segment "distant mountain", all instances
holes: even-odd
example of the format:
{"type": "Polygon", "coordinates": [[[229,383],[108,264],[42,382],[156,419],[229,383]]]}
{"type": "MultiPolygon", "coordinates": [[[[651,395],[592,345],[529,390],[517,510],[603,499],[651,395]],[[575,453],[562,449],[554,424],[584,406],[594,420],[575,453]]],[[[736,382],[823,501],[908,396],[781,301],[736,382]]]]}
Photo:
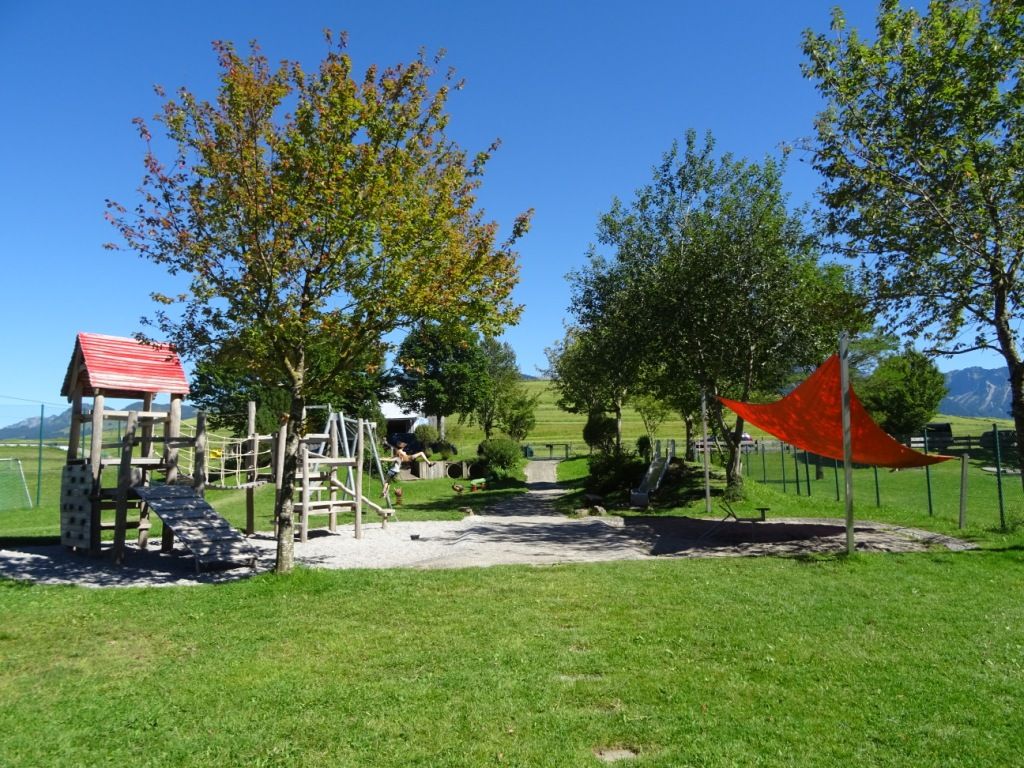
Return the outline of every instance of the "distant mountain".
{"type": "Polygon", "coordinates": [[[977,367],[946,372],[945,378],[948,391],[947,395],[939,405],[940,414],[971,417],[1006,418],[1010,415],[1011,394],[1007,368],[985,369],[977,367]]]}
{"type": "MultiPolygon", "coordinates": [[[[25,440],[37,440],[39,436],[40,419],[37,415],[0,429],[0,440],[20,439],[25,440]]],[[[71,419],[71,407],[57,415],[45,417],[43,421],[43,439],[65,438],[69,435],[71,419]]],[[[182,419],[194,418],[197,409],[193,406],[185,405],[182,409],[182,419]]],[[[140,411],[143,407],[143,403],[139,401],[117,409],[119,410],[140,411]]],[[[157,404],[152,405],[152,410],[167,412],[168,404],[157,404]]]]}

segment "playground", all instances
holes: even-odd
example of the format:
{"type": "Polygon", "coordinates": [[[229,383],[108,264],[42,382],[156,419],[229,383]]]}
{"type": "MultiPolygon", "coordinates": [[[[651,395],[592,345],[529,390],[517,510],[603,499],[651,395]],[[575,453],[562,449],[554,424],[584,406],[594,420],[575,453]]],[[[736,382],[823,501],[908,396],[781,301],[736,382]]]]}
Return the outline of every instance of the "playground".
{"type": "MultiPolygon", "coordinates": [[[[555,482],[556,459],[528,461],[526,493],[499,502],[461,520],[425,520],[364,526],[361,538],[323,528],[312,529],[304,541],[296,542],[296,562],[306,567],[327,569],[462,568],[517,564],[544,565],[667,558],[773,556],[804,556],[845,552],[845,530],[843,520],[823,518],[784,518],[756,522],[688,517],[614,516],[567,517],[557,514],[552,503],[566,491],[555,482]]],[[[195,571],[188,549],[181,547],[170,557],[136,546],[128,548],[123,563],[81,558],[59,546],[33,546],[0,550],[0,576],[48,584],[75,584],[88,587],[181,586],[239,580],[273,568],[276,540],[266,531],[247,538],[255,554],[254,567],[195,571]]],[[[934,550],[959,551],[976,548],[972,544],[953,537],[904,526],[859,521],[856,531],[859,552],[905,553],[934,550]]]]}

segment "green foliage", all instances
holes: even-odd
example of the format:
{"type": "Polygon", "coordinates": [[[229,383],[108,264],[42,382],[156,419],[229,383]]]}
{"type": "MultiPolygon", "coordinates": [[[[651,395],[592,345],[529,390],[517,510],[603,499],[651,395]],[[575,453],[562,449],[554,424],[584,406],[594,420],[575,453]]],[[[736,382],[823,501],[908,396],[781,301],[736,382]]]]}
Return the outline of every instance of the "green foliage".
{"type": "Polygon", "coordinates": [[[616,436],[617,432],[615,419],[603,413],[590,413],[583,429],[583,439],[591,449],[606,453],[614,451],[616,436]]]}
{"type": "MultiPolygon", "coordinates": [[[[623,393],[629,385],[692,413],[699,403],[700,391],[707,392],[712,421],[727,438],[730,450],[729,484],[739,484],[739,440],[742,423],[726,431],[718,394],[745,401],[760,393],[775,393],[797,367],[817,365],[833,348],[839,330],[864,325],[859,298],[852,293],[845,269],[820,262],[817,244],[800,211],[788,211],[782,187],[783,163],[769,157],[759,164],[716,153],[710,134],[701,145],[690,130],[683,146],[673,145],[656,168],[651,183],[639,189],[629,206],[617,201],[599,223],[599,243],[614,250],[614,261],[591,254],[590,266],[576,277],[579,298],[573,305],[587,339],[596,329],[598,338],[607,338],[605,313],[616,308],[629,307],[629,321],[611,325],[639,363],[622,367],[615,375],[633,377],[620,383],[623,393]]],[[[593,356],[598,366],[620,367],[619,360],[605,362],[601,353],[593,356]]]]}
{"type": "Polygon", "coordinates": [[[486,360],[486,377],[482,384],[482,393],[477,405],[468,416],[479,425],[483,431],[485,440],[490,438],[494,429],[498,424],[502,409],[507,407],[506,400],[514,395],[519,377],[519,371],[514,350],[507,342],[500,342],[494,338],[484,337],[481,342],[481,349],[486,360]]]}
{"type": "MultiPolygon", "coordinates": [[[[257,432],[264,434],[277,432],[282,414],[288,414],[291,406],[291,392],[286,380],[267,381],[249,367],[245,352],[229,341],[224,347],[201,351],[190,381],[190,401],[210,413],[210,426],[216,429],[228,428],[237,434],[246,434],[248,401],[257,403],[257,432]]],[[[388,389],[383,373],[384,358],[381,349],[367,347],[365,356],[348,375],[331,377],[329,373],[337,361],[332,339],[321,339],[311,343],[307,358],[310,381],[306,391],[309,404],[331,405],[348,416],[375,419],[379,416],[378,404],[388,389]]],[[[323,427],[323,423],[306,426],[318,432],[323,427]]]]}
{"type": "Polygon", "coordinates": [[[431,416],[446,417],[458,412],[472,411],[485,395],[488,380],[487,376],[488,360],[481,347],[478,333],[462,326],[424,323],[411,330],[399,347],[395,377],[398,385],[398,401],[409,410],[419,410],[431,416]]]}
{"type": "Polygon", "coordinates": [[[245,59],[228,43],[216,43],[221,82],[216,99],[210,103],[181,88],[155,119],[163,125],[174,151],[169,163],[156,158],[146,122],[136,120],[146,151],[141,203],[130,208],[108,201],[108,216],[130,249],[187,280],[187,287],[175,296],[153,294],[161,306],[152,321],[182,353],[200,360],[232,344],[244,352],[244,366],[263,387],[283,381],[290,394],[287,449],[279,515],[279,571],[291,569],[293,489],[302,410],[315,389],[361,373],[373,374],[387,333],[428,320],[460,323],[494,333],[521,313],[510,294],[519,276],[512,244],[528,227],[528,215],[518,218],[506,243],[497,244],[495,226],[484,219],[475,198],[490,151],[470,157],[447,133],[449,118],[445,110],[453,75],[438,79],[424,53],[410,63],[355,74],[344,44],[328,38],[328,51],[316,71],[306,73],[298,62],[284,61],[275,69],[255,46],[245,59]],[[316,349],[330,338],[332,364],[318,370],[316,349]]]}
{"type": "Polygon", "coordinates": [[[637,438],[636,443],[636,449],[639,456],[646,462],[650,462],[653,455],[653,444],[651,439],[646,433],[637,438]]]}
{"type": "Polygon", "coordinates": [[[630,452],[614,451],[596,453],[589,457],[589,475],[583,487],[589,492],[603,495],[616,494],[623,495],[628,494],[629,489],[637,487],[642,479],[645,469],[644,461],[630,452]]]}
{"type": "Polygon", "coordinates": [[[1024,258],[1024,184],[1020,171],[1024,164],[1024,14],[1017,2],[966,0],[932,0],[925,14],[892,0],[883,0],[872,38],[847,29],[842,11],[834,11],[832,34],[804,33],[805,75],[814,80],[827,105],[816,121],[817,136],[812,148],[815,168],[825,177],[822,194],[827,210],[824,223],[836,250],[860,262],[862,277],[879,315],[911,335],[925,340],[930,353],[956,353],[984,347],[1000,352],[1010,372],[1012,403],[1019,438],[1024,439],[1024,375],[1018,331],[1024,315],[1021,269],[1024,258]]]}
{"type": "Polygon", "coordinates": [[[938,405],[947,393],[944,377],[930,358],[908,347],[900,354],[884,358],[858,391],[859,397],[874,419],[890,434],[903,438],[920,433],[923,428],[938,412],[938,405]]]}
{"type": "Polygon", "coordinates": [[[646,393],[642,393],[631,398],[631,404],[642,420],[646,434],[649,439],[648,444],[652,441],[662,423],[667,419],[670,413],[669,406],[661,399],[646,393]]]}
{"type": "Polygon", "coordinates": [[[531,393],[526,387],[514,386],[505,392],[499,403],[496,418],[496,422],[499,428],[515,441],[522,442],[536,426],[536,412],[539,395],[531,393]]]}
{"type": "Polygon", "coordinates": [[[414,433],[418,441],[424,446],[430,446],[439,441],[438,430],[432,424],[421,424],[415,428],[414,433]]]}
{"type": "Polygon", "coordinates": [[[521,456],[519,445],[513,440],[507,437],[497,437],[483,441],[478,448],[478,454],[487,467],[488,473],[503,476],[511,475],[518,466],[521,456]]]}

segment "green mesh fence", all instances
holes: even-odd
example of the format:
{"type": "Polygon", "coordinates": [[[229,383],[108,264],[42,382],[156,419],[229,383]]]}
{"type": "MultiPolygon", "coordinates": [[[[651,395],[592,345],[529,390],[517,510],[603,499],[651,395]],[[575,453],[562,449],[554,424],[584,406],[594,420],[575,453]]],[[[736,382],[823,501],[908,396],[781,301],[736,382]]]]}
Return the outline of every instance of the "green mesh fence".
{"type": "Polygon", "coordinates": [[[16,458],[0,458],[0,510],[22,509],[33,506],[33,502],[24,473],[24,469],[20,460],[16,458]]]}

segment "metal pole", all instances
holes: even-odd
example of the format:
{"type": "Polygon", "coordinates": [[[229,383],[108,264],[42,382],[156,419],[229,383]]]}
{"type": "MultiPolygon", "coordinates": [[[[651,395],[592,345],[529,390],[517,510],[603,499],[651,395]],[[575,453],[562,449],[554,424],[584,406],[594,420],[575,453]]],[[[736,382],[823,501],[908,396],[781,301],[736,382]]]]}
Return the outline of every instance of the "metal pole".
{"type": "Polygon", "coordinates": [[[767,482],[766,466],[765,447],[763,440],[760,445],[762,462],[763,474],[763,483],[766,484],[767,482]]]}
{"type": "Polygon", "coordinates": [[[780,440],[780,452],[782,472],[782,492],[785,493],[787,480],[786,479],[785,444],[780,440]]]}
{"type": "Polygon", "coordinates": [[[795,477],[796,493],[798,496],[801,495],[800,488],[799,467],[798,452],[796,446],[794,446],[793,450],[795,473],[795,477]]]}
{"type": "MultiPolygon", "coordinates": [[[[929,516],[933,516],[933,509],[932,492],[930,478],[930,465],[925,465],[928,511],[929,516]]],[[[924,452],[927,456],[928,450],[928,444],[927,427],[925,427],[923,431],[923,446],[924,452]]]]}
{"type": "Polygon", "coordinates": [[[960,500],[960,505],[958,526],[961,530],[965,527],[966,519],[967,494],[968,480],[968,455],[964,453],[961,457],[961,477],[960,500]]]}
{"type": "Polygon", "coordinates": [[[811,490],[809,474],[809,455],[806,448],[804,452],[805,468],[805,483],[808,497],[812,496],[811,495],[811,490]]]}
{"type": "Polygon", "coordinates": [[[43,439],[45,411],[45,405],[41,403],[40,408],[39,439],[38,444],[37,469],[37,489],[35,506],[38,510],[41,504],[41,488],[42,474],[43,452],[43,439]]]}
{"type": "Polygon", "coordinates": [[[852,445],[850,408],[851,404],[849,378],[848,341],[847,332],[840,334],[839,343],[842,413],[842,429],[844,460],[844,472],[847,554],[853,554],[855,550],[853,509],[852,445]]]}
{"type": "Polygon", "coordinates": [[[998,425],[993,422],[993,430],[995,451],[997,490],[998,494],[1000,523],[1000,527],[1002,531],[1006,531],[1006,526],[1004,506],[1004,500],[1001,476],[1001,452],[998,425]]]}
{"type": "Polygon", "coordinates": [[[840,501],[840,489],[838,469],[838,461],[834,459],[835,488],[835,494],[837,503],[840,501]]]}
{"type": "Polygon", "coordinates": [[[879,481],[878,470],[877,466],[873,466],[874,482],[875,487],[876,507],[880,507],[880,490],[879,481]]]}
{"type": "Polygon", "coordinates": [[[711,505],[710,482],[710,460],[707,429],[707,414],[706,393],[702,389],[701,400],[702,438],[703,446],[702,450],[705,492],[705,502],[706,514],[710,515],[712,510],[711,505]]]}

